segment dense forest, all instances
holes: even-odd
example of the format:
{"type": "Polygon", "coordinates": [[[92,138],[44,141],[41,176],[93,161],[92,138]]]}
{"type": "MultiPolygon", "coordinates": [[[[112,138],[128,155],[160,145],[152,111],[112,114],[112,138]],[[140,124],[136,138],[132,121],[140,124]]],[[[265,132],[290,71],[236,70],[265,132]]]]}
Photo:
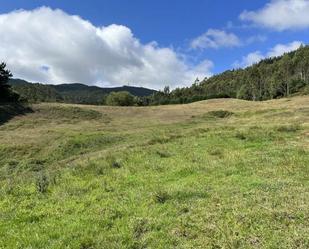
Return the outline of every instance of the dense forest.
{"type": "Polygon", "coordinates": [[[229,70],[201,81],[197,80],[191,87],[179,88],[170,91],[167,86],[163,91],[158,92],[151,96],[143,99],[143,103],[152,105],[186,103],[213,98],[236,98],[250,100],[265,100],[284,97],[300,92],[309,93],[309,46],[303,46],[297,50],[283,55],[279,57],[267,58],[252,66],[243,69],[229,70]]]}

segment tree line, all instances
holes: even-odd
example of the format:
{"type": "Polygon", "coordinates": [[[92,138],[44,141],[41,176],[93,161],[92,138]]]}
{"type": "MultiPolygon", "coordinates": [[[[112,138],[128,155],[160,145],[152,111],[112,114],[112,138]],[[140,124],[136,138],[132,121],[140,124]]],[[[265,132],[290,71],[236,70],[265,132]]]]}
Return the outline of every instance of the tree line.
{"type": "Polygon", "coordinates": [[[266,58],[258,63],[244,69],[239,69],[229,70],[201,81],[197,80],[193,83],[191,87],[177,88],[172,91],[167,87],[162,91],[156,93],[149,97],[142,99],[140,102],[146,105],[177,104],[187,103],[214,98],[236,98],[257,101],[267,100],[277,98],[286,97],[300,92],[309,93],[309,46],[302,46],[297,50],[278,57],[266,58]]]}

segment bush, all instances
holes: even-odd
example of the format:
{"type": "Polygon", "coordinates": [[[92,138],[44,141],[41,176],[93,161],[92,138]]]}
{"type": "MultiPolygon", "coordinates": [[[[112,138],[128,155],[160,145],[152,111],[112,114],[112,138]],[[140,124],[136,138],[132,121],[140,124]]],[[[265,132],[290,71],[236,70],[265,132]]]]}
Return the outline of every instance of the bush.
{"type": "Polygon", "coordinates": [[[119,92],[112,92],[107,96],[106,100],[106,104],[110,106],[131,106],[135,104],[135,99],[133,95],[126,91],[121,91],[119,92]]]}
{"type": "Polygon", "coordinates": [[[48,177],[45,174],[41,173],[37,178],[36,183],[36,187],[38,192],[42,193],[46,193],[48,189],[49,183],[48,177]]]}

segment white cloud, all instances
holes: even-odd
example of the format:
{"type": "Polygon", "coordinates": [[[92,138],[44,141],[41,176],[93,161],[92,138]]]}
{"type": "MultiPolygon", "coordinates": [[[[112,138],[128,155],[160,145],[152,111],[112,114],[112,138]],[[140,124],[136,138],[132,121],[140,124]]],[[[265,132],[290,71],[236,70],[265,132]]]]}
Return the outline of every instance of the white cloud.
{"type": "Polygon", "coordinates": [[[300,41],[295,41],[288,44],[278,44],[274,47],[267,53],[267,57],[274,57],[283,55],[285,53],[293,51],[298,49],[303,43],[300,41]]]}
{"type": "Polygon", "coordinates": [[[246,56],[243,57],[241,61],[237,61],[232,65],[236,68],[241,68],[250,66],[260,61],[265,58],[260,51],[256,51],[251,53],[250,53],[246,56]]]}
{"type": "Polygon", "coordinates": [[[240,40],[236,35],[232,33],[228,33],[224,31],[215,29],[209,29],[209,30],[200,36],[197,37],[191,41],[190,46],[193,49],[199,49],[214,48],[216,49],[222,47],[233,47],[242,45],[240,40]]]}
{"type": "Polygon", "coordinates": [[[292,29],[302,29],[309,28],[309,0],[272,0],[261,9],[256,11],[245,11],[240,15],[240,19],[244,21],[248,21],[260,26],[262,26],[280,31],[292,29]]]}
{"type": "Polygon", "coordinates": [[[265,42],[267,40],[267,36],[263,35],[253,35],[252,37],[251,35],[248,39],[247,37],[246,44],[251,44],[257,42],[265,42]]]}
{"type": "Polygon", "coordinates": [[[241,61],[237,61],[232,65],[236,68],[244,68],[252,65],[259,62],[263,59],[271,57],[275,57],[283,55],[285,53],[293,51],[299,48],[303,43],[299,41],[295,41],[288,44],[278,44],[274,47],[270,49],[267,53],[263,54],[259,51],[256,51],[248,54],[248,55],[243,57],[241,61]]]}
{"type": "Polygon", "coordinates": [[[78,16],[72,16],[60,10],[53,10],[47,7],[44,7],[30,11],[21,10],[0,15],[0,28],[1,32],[0,47],[0,60],[6,61],[14,76],[28,80],[49,83],[78,82],[108,86],[128,84],[134,84],[159,89],[167,84],[173,87],[192,83],[196,77],[202,78],[210,75],[210,71],[213,66],[212,62],[206,60],[198,65],[190,65],[178,54],[170,48],[161,48],[154,42],[147,44],[143,44],[136,38],[128,27],[113,24],[105,27],[97,27],[78,16]]]}

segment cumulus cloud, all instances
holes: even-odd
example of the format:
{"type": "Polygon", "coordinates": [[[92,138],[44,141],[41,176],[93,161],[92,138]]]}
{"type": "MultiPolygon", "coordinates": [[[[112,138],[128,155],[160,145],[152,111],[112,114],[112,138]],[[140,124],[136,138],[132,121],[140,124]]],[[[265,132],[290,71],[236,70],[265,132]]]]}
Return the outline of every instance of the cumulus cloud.
{"type": "Polygon", "coordinates": [[[299,41],[295,41],[288,44],[278,44],[274,47],[270,49],[267,53],[263,54],[259,51],[256,51],[248,54],[248,55],[243,57],[241,61],[237,61],[232,65],[236,68],[244,68],[252,65],[259,62],[263,59],[271,57],[275,57],[283,55],[285,53],[293,51],[299,48],[303,43],[299,41]]]}
{"type": "Polygon", "coordinates": [[[254,11],[245,11],[240,15],[240,19],[244,21],[248,21],[260,26],[262,26],[280,31],[292,29],[302,29],[309,28],[309,0],[272,0],[261,9],[254,11]]]}
{"type": "Polygon", "coordinates": [[[267,57],[274,57],[283,55],[285,53],[293,51],[298,49],[303,43],[304,42],[299,41],[295,41],[288,44],[278,44],[274,47],[267,53],[267,57]]]}
{"type": "Polygon", "coordinates": [[[242,68],[250,66],[260,61],[265,58],[263,54],[259,51],[255,51],[255,52],[250,53],[242,58],[241,61],[237,61],[233,63],[233,67],[238,68],[242,68]]]}
{"type": "Polygon", "coordinates": [[[206,60],[197,65],[191,65],[172,49],[159,47],[155,41],[148,44],[143,44],[136,38],[128,27],[114,24],[103,27],[97,27],[78,16],[72,16],[60,10],[54,10],[47,7],[43,7],[31,11],[21,10],[0,15],[0,28],[1,32],[0,47],[0,60],[6,61],[14,76],[32,81],[48,83],[79,82],[104,86],[111,86],[127,84],[132,84],[159,89],[166,85],[173,87],[192,83],[196,77],[202,78],[210,75],[210,71],[213,65],[211,61],[206,60]]]}
{"type": "Polygon", "coordinates": [[[232,33],[228,33],[222,30],[214,29],[209,29],[208,31],[192,40],[189,46],[193,49],[200,49],[215,48],[215,49],[223,47],[234,47],[242,45],[240,40],[236,35],[232,33]]]}

